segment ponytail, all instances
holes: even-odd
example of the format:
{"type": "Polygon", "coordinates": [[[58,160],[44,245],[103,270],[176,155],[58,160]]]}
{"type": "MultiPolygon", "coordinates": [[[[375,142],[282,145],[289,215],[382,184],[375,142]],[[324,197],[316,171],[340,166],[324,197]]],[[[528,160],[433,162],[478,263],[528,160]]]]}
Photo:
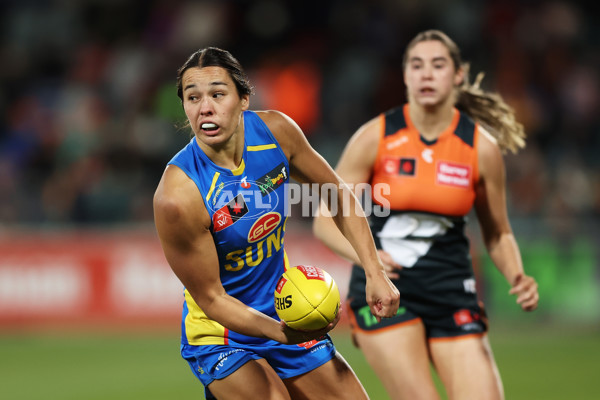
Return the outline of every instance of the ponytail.
{"type": "Polygon", "coordinates": [[[469,83],[469,64],[465,63],[463,65],[465,79],[459,89],[456,103],[456,107],[469,115],[476,121],[489,131],[491,135],[495,137],[502,152],[510,151],[516,153],[526,145],[525,140],[526,135],[522,124],[516,120],[514,109],[505,102],[499,93],[486,91],[480,88],[480,84],[484,77],[483,71],[478,73],[473,83],[469,83]]]}

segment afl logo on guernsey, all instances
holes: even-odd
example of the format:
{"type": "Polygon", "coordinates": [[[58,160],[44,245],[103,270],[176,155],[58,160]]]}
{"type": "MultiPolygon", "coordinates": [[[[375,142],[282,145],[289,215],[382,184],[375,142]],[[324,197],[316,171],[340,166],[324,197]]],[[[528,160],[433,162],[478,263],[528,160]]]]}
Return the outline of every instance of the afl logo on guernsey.
{"type": "Polygon", "coordinates": [[[245,177],[240,180],[234,178],[229,182],[219,184],[215,194],[212,200],[206,202],[207,206],[214,212],[213,219],[215,231],[221,230],[229,226],[234,223],[239,219],[255,219],[277,208],[279,204],[279,195],[277,191],[272,190],[265,194],[259,186],[260,182],[250,180],[245,177]]]}
{"type": "Polygon", "coordinates": [[[248,242],[251,243],[256,242],[264,238],[276,229],[279,224],[281,220],[281,215],[276,212],[270,212],[260,217],[260,218],[255,221],[250,230],[248,236],[248,242]]]}
{"type": "Polygon", "coordinates": [[[248,181],[247,183],[247,178],[245,175],[242,180],[240,182],[240,186],[244,189],[248,189],[252,186],[251,185],[248,181]]]}

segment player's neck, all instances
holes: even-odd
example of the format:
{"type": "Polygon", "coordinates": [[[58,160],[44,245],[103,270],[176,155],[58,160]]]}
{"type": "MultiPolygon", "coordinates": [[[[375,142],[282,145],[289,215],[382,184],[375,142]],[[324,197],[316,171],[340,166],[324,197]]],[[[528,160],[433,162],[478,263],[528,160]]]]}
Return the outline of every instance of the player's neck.
{"type": "Polygon", "coordinates": [[[217,145],[210,145],[202,144],[198,141],[203,151],[217,166],[233,170],[238,168],[242,161],[244,146],[244,133],[243,126],[240,127],[242,128],[238,130],[226,141],[217,145]]]}
{"type": "Polygon", "coordinates": [[[411,121],[422,137],[430,141],[437,139],[448,127],[451,123],[454,116],[454,108],[446,104],[433,107],[410,106],[409,109],[411,121]]]}

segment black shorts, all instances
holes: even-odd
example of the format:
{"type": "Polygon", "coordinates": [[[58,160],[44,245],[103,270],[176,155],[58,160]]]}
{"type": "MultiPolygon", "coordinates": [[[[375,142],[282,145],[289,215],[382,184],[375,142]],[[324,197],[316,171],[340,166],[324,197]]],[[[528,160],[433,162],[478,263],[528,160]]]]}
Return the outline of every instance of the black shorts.
{"type": "Polygon", "coordinates": [[[371,332],[421,321],[425,327],[427,339],[458,337],[468,335],[481,335],[487,332],[488,326],[486,313],[482,302],[478,301],[476,293],[466,292],[464,288],[464,280],[473,279],[471,274],[442,274],[443,279],[439,279],[439,272],[428,269],[418,270],[414,268],[401,270],[401,279],[394,281],[400,292],[400,306],[395,317],[383,319],[378,323],[366,303],[365,290],[365,284],[366,280],[363,269],[354,265],[350,282],[349,303],[348,310],[353,331],[371,332]]]}

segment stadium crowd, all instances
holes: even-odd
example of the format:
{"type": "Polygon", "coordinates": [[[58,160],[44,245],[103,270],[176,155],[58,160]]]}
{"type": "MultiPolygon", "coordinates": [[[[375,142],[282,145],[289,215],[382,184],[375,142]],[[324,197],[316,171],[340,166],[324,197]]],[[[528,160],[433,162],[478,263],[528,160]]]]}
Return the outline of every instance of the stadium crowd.
{"type": "Polygon", "coordinates": [[[511,216],[544,219],[557,234],[567,234],[578,222],[600,217],[600,75],[600,30],[591,12],[575,2],[549,1],[452,0],[387,1],[352,0],[281,2],[275,0],[241,1],[127,0],[44,1],[22,0],[0,3],[0,83],[0,221],[1,225],[76,226],[141,223],[152,221],[152,195],[167,160],[191,138],[175,95],[175,74],[179,61],[196,48],[213,45],[230,50],[245,65],[258,92],[251,98],[251,109],[276,108],[296,119],[316,149],[335,165],[345,142],[362,122],[393,106],[404,91],[400,58],[409,39],[418,31],[429,28],[443,29],[460,44],[466,59],[472,60],[471,79],[480,70],[488,71],[482,86],[498,90],[517,112],[529,135],[527,148],[516,156],[507,155],[508,203],[511,216]]]}

